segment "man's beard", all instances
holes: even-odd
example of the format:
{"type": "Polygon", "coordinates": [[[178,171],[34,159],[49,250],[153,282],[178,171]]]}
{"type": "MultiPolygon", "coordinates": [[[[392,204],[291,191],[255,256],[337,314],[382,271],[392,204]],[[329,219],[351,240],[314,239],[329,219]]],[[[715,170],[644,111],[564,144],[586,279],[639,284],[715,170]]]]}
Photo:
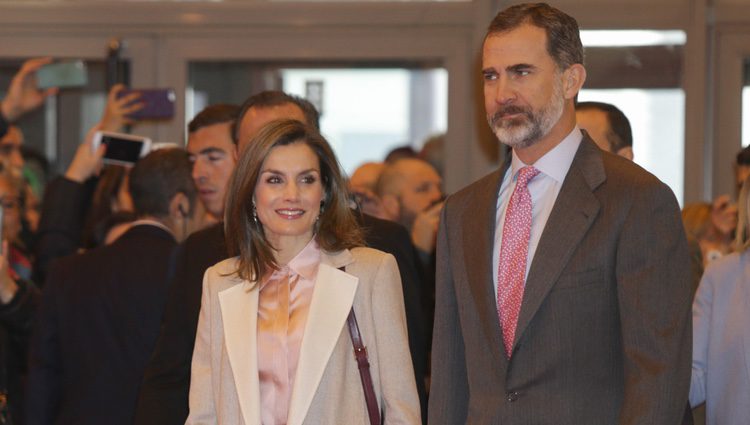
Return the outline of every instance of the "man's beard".
{"type": "Polygon", "coordinates": [[[521,149],[529,147],[547,135],[562,116],[565,100],[562,93],[562,88],[561,84],[556,84],[550,103],[536,112],[529,107],[511,105],[499,108],[493,115],[488,117],[488,123],[500,142],[516,149],[521,149]],[[520,114],[522,116],[508,120],[502,119],[503,115],[520,114]]]}

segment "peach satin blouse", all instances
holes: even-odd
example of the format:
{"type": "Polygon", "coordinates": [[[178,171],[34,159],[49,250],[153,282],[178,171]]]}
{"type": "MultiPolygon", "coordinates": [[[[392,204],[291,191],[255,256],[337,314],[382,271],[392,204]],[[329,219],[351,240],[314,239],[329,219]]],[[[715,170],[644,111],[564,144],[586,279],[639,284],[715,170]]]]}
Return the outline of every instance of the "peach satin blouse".
{"type": "Polygon", "coordinates": [[[314,284],[321,258],[321,254],[318,244],[312,239],[301,252],[286,265],[266,277],[260,284],[259,295],[257,341],[261,410],[261,424],[266,425],[283,425],[287,423],[287,418],[304,330],[313,293],[314,284]]]}

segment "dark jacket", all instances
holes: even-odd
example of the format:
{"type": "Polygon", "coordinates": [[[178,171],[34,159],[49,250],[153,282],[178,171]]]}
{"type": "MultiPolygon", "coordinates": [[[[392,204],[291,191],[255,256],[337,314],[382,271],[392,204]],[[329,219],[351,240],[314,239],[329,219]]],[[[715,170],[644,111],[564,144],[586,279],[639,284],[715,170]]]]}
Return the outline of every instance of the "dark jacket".
{"type": "Polygon", "coordinates": [[[135,225],[111,245],[58,260],[50,269],[32,339],[27,404],[28,423],[33,424],[130,425],[143,372],[156,340],[165,303],[173,253],[177,243],[169,232],[155,225],[135,225]]]}

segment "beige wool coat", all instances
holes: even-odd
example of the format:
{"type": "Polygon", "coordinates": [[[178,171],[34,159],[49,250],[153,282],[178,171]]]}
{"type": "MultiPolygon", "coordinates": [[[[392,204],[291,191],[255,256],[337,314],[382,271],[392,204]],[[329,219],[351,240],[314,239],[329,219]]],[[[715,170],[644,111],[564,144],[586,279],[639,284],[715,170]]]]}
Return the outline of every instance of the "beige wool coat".
{"type": "MultiPolygon", "coordinates": [[[[293,386],[288,419],[288,425],[339,424],[364,425],[369,423],[361,382],[346,322],[349,311],[354,307],[363,339],[368,351],[374,385],[385,424],[420,424],[420,410],[409,351],[402,292],[397,264],[391,255],[370,248],[355,248],[334,253],[323,251],[301,347],[298,367],[293,386]]],[[[186,425],[229,424],[260,425],[260,398],[257,362],[257,314],[259,286],[232,273],[236,268],[237,258],[220,262],[206,271],[193,361],[189,400],[190,412],[186,425]]]]}

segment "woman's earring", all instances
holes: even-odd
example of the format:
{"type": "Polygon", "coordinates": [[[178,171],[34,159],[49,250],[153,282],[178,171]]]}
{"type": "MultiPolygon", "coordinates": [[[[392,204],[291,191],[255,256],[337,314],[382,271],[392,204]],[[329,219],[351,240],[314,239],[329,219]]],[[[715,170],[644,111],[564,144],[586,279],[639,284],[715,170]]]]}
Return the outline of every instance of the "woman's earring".
{"type": "Polygon", "coordinates": [[[316,221],[320,219],[321,216],[324,212],[324,201],[321,201],[319,211],[319,213],[316,219],[316,221]]]}
{"type": "Polygon", "coordinates": [[[258,224],[258,220],[257,211],[254,201],[252,204],[252,215],[253,221],[257,224],[258,224]]]}

